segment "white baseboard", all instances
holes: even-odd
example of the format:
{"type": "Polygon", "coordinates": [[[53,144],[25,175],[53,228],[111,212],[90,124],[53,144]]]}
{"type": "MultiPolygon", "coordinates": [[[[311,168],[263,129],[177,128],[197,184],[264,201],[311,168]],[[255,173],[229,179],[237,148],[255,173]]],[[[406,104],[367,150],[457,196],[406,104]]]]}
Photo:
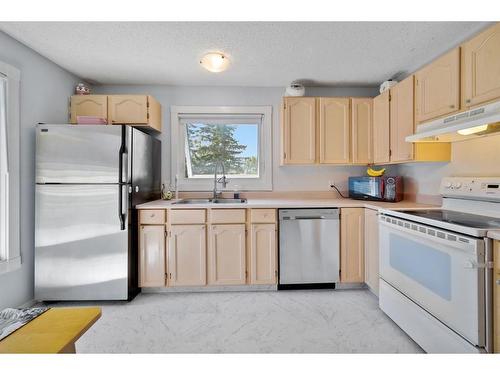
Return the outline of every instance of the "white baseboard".
{"type": "Polygon", "coordinates": [[[167,293],[190,292],[236,292],[243,291],[247,292],[256,291],[277,291],[277,285],[241,285],[239,286],[210,286],[188,287],[154,287],[142,288],[142,293],[148,294],[149,293],[167,293]]]}

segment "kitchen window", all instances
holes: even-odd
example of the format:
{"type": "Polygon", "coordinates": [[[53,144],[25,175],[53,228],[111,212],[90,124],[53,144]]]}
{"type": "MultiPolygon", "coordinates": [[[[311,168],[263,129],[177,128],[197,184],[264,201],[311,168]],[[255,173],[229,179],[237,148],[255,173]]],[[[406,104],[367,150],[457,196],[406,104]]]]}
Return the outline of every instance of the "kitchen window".
{"type": "Polygon", "coordinates": [[[17,268],[21,265],[20,250],[19,195],[19,86],[20,72],[10,65],[0,62],[0,274],[17,268]]]}
{"type": "MultiPolygon", "coordinates": [[[[272,190],[271,141],[271,107],[172,107],[172,182],[177,175],[179,190],[193,191],[212,190],[215,167],[219,161],[224,165],[225,173],[229,180],[226,190],[272,190]]],[[[222,173],[223,169],[219,168],[218,173],[222,173]]]]}

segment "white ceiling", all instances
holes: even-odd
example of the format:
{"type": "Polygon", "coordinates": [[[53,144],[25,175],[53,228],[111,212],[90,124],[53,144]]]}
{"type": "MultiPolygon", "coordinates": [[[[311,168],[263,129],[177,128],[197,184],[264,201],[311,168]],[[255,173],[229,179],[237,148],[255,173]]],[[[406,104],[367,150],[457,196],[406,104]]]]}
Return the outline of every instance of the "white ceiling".
{"type": "Polygon", "coordinates": [[[309,86],[374,86],[398,74],[405,76],[488,25],[484,22],[231,22],[95,22],[88,23],[34,22],[0,22],[0,29],[81,78],[103,84],[229,85],[234,86],[284,86],[294,80],[301,79],[309,86]],[[209,50],[227,53],[232,63],[226,72],[216,74],[207,72],[198,65],[199,58],[209,50]]]}

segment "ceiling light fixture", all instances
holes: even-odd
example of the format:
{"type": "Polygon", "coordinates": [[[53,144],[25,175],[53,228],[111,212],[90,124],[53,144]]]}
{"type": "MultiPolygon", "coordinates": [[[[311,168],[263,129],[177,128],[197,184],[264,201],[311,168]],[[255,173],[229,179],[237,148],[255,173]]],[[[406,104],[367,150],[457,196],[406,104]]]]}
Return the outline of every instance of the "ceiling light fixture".
{"type": "Polygon", "coordinates": [[[223,71],[227,69],[229,65],[229,59],[222,53],[213,52],[205,54],[201,59],[200,63],[204,68],[211,72],[217,73],[223,71]]]}

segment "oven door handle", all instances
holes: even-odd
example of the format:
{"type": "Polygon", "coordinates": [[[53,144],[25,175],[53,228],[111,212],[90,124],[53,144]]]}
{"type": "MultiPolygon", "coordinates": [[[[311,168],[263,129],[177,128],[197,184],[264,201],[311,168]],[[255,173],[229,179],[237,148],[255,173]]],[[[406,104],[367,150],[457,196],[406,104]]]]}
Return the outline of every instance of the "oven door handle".
{"type": "Polygon", "coordinates": [[[492,269],[493,267],[493,262],[480,263],[470,260],[466,262],[466,263],[464,266],[465,269],[477,269],[481,268],[486,269],[492,269]]]}

